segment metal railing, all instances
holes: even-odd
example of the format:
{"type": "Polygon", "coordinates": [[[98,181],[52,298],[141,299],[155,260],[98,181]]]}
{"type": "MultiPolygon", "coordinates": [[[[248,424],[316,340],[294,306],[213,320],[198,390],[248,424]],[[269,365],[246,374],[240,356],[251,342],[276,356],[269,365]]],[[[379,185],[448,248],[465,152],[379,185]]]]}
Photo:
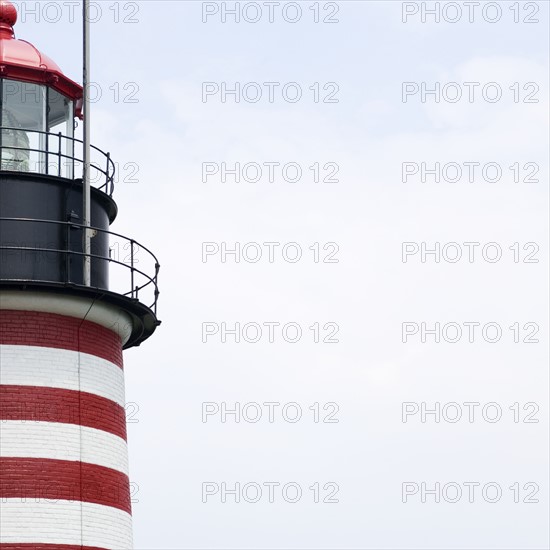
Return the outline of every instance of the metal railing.
{"type": "Polygon", "coordinates": [[[117,233],[94,227],[88,229],[95,235],[104,235],[107,239],[105,248],[108,255],[94,253],[86,254],[80,250],[71,247],[71,243],[82,242],[82,237],[72,238],[71,231],[83,231],[86,226],[72,222],[65,222],[26,218],[0,218],[0,228],[6,223],[21,224],[37,224],[65,229],[64,239],[57,238],[54,243],[42,243],[38,246],[29,246],[19,243],[6,245],[0,242],[0,260],[2,264],[9,260],[9,269],[17,271],[17,262],[13,257],[5,258],[4,251],[19,252],[28,256],[34,262],[38,262],[38,257],[33,255],[43,254],[58,255],[64,259],[64,269],[56,272],[64,279],[52,278],[43,279],[30,276],[18,277],[7,276],[0,265],[0,281],[50,283],[68,283],[87,288],[79,281],[75,281],[71,274],[71,258],[76,257],[82,266],[84,257],[91,257],[92,264],[106,262],[105,267],[110,278],[108,267],[113,264],[126,270],[126,283],[116,282],[114,289],[98,286],[93,288],[105,290],[136,300],[145,305],[156,315],[159,292],[158,281],[160,265],[156,256],[147,248],[136,241],[117,233]]]}
{"type": "MultiPolygon", "coordinates": [[[[0,170],[37,173],[72,179],[82,177],[84,149],[84,142],[76,138],[47,132],[14,127],[0,126],[0,170]],[[38,137],[39,147],[31,147],[29,137],[38,137]]],[[[116,167],[109,154],[92,145],[92,153],[90,179],[92,185],[110,196],[113,196],[116,167]]]]}

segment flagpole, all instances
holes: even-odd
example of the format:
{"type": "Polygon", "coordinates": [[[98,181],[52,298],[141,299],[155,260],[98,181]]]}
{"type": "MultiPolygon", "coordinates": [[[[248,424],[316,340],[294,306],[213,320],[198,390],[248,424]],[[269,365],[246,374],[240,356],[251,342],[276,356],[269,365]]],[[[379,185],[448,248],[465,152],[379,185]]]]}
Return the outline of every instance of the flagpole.
{"type": "Polygon", "coordinates": [[[83,282],[85,286],[91,286],[91,233],[88,228],[91,226],[90,181],[90,92],[90,37],[89,0],[83,0],[83,87],[84,91],[83,104],[84,117],[83,124],[83,224],[84,227],[83,232],[83,282]]]}

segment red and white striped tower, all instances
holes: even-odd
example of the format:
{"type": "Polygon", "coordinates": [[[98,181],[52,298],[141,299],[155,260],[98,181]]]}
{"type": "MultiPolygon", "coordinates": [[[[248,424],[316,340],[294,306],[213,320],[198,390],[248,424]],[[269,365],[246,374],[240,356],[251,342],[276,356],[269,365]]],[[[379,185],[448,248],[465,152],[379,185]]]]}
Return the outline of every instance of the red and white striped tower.
{"type": "Polygon", "coordinates": [[[114,165],[109,156],[96,149],[92,161],[91,220],[93,228],[90,256],[83,252],[83,202],[82,163],[83,143],[73,137],[75,117],[81,116],[82,87],[65,76],[56,64],[30,44],[15,38],[13,27],[18,16],[12,2],[0,1],[0,95],[1,101],[0,140],[0,550],[132,549],[131,501],[128,462],[122,349],[141,344],[159,325],[156,314],[158,261],[145,247],[108,230],[118,211],[112,196],[114,165]],[[91,285],[86,284],[84,265],[86,256],[91,263],[91,285]]]}

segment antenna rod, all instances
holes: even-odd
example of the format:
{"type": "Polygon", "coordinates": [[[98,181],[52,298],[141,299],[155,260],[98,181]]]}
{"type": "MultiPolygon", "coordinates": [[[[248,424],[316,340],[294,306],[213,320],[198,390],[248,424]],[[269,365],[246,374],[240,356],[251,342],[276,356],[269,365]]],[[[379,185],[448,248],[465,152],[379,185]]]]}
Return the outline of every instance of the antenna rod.
{"type": "Polygon", "coordinates": [[[90,35],[89,0],[83,0],[83,87],[84,91],[83,104],[84,115],[83,126],[83,187],[83,259],[83,284],[86,286],[91,286],[91,233],[88,228],[91,226],[90,181],[90,95],[89,91],[90,79],[90,35]]]}

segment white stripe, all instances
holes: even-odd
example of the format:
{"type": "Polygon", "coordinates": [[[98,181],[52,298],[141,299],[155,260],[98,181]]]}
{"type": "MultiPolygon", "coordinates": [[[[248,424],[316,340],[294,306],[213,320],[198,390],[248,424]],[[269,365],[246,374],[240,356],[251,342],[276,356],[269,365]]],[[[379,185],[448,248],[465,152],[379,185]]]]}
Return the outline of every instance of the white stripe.
{"type": "Polygon", "coordinates": [[[41,422],[1,421],[0,426],[0,458],[39,458],[72,461],[79,461],[106,467],[116,470],[128,475],[128,453],[126,441],[117,436],[97,429],[75,425],[57,423],[41,422]]]}
{"type": "Polygon", "coordinates": [[[133,548],[131,517],[128,513],[115,508],[96,504],[66,501],[48,502],[36,502],[33,498],[23,502],[19,499],[2,499],[0,503],[0,543],[14,543],[63,544],[101,547],[116,550],[127,550],[133,548]]]}
{"type": "Polygon", "coordinates": [[[35,386],[57,388],[88,392],[107,398],[125,407],[124,372],[120,367],[104,359],[80,352],[80,387],[79,383],[79,353],[75,351],[43,347],[12,345],[0,345],[0,384],[10,385],[35,386]]]}

